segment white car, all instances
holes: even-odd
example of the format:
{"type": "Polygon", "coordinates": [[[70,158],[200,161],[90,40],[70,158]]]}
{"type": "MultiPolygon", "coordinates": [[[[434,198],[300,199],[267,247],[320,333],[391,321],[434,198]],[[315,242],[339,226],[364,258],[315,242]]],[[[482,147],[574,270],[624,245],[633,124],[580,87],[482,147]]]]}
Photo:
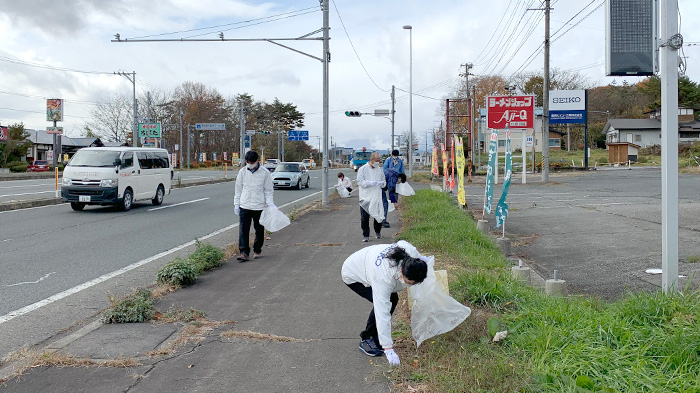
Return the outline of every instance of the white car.
{"type": "Polygon", "coordinates": [[[308,168],[314,168],[316,167],[316,163],[313,161],[309,159],[305,159],[301,162],[308,168]]]}

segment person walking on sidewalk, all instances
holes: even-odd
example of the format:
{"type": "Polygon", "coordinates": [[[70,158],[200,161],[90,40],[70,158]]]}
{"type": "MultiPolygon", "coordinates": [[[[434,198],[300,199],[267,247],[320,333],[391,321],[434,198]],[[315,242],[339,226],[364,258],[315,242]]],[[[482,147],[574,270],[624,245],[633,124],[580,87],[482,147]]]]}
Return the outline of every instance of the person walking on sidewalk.
{"type": "Polygon", "coordinates": [[[382,167],[379,163],[381,159],[379,154],[375,152],[370,155],[370,160],[358,170],[357,177],[357,183],[359,187],[359,196],[361,216],[361,226],[363,233],[363,242],[369,242],[369,225],[370,215],[373,219],[373,226],[376,238],[381,238],[382,221],[384,219],[381,200],[382,188],[386,186],[386,182],[382,167]]]}
{"type": "Polygon", "coordinates": [[[393,349],[393,344],[391,330],[391,317],[398,302],[398,292],[409,286],[423,282],[428,272],[427,258],[421,255],[414,246],[404,240],[393,244],[385,244],[366,247],[352,254],[344,261],[341,271],[342,280],[348,287],[362,297],[373,303],[373,307],[368,317],[365,329],[360,333],[361,341],[358,347],[362,352],[370,356],[380,356],[384,353],[391,365],[396,366],[400,364],[399,357],[393,349]]]}
{"type": "Polygon", "coordinates": [[[382,201],[384,209],[384,213],[385,217],[382,223],[383,228],[390,228],[390,225],[386,219],[388,214],[388,203],[390,202],[396,204],[398,201],[398,195],[396,192],[396,185],[400,174],[405,174],[403,165],[403,161],[399,157],[399,151],[395,149],[392,153],[391,157],[387,158],[383,164],[383,168],[386,180],[386,186],[382,191],[382,201]],[[388,192],[389,201],[387,201],[387,194],[388,192]]]}
{"type": "Polygon", "coordinates": [[[265,207],[274,207],[274,194],[271,173],[258,162],[259,157],[257,152],[250,150],[245,155],[246,166],[240,170],[235,180],[234,213],[240,217],[239,232],[239,246],[240,254],[237,258],[241,263],[249,260],[250,250],[249,240],[251,220],[255,230],[255,238],[253,246],[254,259],[260,256],[264,242],[264,228],[260,223],[260,216],[265,207]]]}

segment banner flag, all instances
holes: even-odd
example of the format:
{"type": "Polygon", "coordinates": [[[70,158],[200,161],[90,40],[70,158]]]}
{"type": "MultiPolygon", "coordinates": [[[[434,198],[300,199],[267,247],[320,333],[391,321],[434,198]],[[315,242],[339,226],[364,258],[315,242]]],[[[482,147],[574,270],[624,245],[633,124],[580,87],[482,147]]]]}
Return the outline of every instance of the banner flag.
{"type": "Polygon", "coordinates": [[[448,167],[447,152],[446,152],[444,143],[441,143],[442,158],[443,168],[443,176],[446,180],[448,176],[448,167]]]}
{"type": "Polygon", "coordinates": [[[465,191],[464,184],[464,178],[465,160],[463,146],[463,140],[459,137],[455,137],[457,173],[458,178],[457,182],[458,190],[457,198],[458,196],[458,201],[462,206],[466,205],[465,191]]]}
{"type": "Polygon", "coordinates": [[[489,144],[488,167],[487,171],[486,188],[485,192],[486,196],[485,205],[485,210],[486,214],[490,214],[492,205],[493,194],[494,178],[494,171],[496,166],[498,135],[497,130],[493,129],[491,135],[489,144]]]}
{"type": "Polygon", "coordinates": [[[451,156],[451,163],[452,173],[451,173],[449,185],[450,191],[454,190],[455,186],[455,139],[456,138],[452,137],[451,156]]]}
{"type": "Polygon", "coordinates": [[[433,150],[431,170],[432,175],[436,177],[439,177],[438,161],[438,150],[437,146],[433,146],[433,150]]]}
{"type": "Polygon", "coordinates": [[[505,165],[504,169],[505,173],[501,196],[497,205],[494,230],[498,228],[504,223],[507,218],[508,212],[508,206],[506,203],[506,199],[511,181],[512,171],[512,157],[510,131],[507,127],[506,132],[506,146],[505,165]]]}

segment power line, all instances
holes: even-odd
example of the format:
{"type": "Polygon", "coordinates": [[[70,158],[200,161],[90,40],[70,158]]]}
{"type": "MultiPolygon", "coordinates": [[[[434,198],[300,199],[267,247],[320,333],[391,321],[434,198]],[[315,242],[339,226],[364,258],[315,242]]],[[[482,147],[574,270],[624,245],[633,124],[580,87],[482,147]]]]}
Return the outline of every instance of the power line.
{"type": "Polygon", "coordinates": [[[52,66],[38,63],[34,63],[15,59],[3,56],[0,56],[0,61],[21,65],[30,66],[39,68],[55,70],[59,71],[79,73],[90,74],[98,74],[111,75],[113,72],[89,71],[80,70],[69,68],[52,66]]]}
{"type": "Polygon", "coordinates": [[[348,39],[353,50],[364,71],[372,83],[380,90],[386,93],[390,92],[388,89],[384,89],[377,85],[377,84],[373,79],[368,72],[361,59],[353,43],[345,26],[336,4],[334,0],[333,0],[333,4],[342,26],[348,39]]]}
{"type": "Polygon", "coordinates": [[[589,3],[580,10],[566,22],[556,31],[552,34],[552,37],[556,36],[556,34],[560,31],[568,24],[580,14],[587,8],[593,4],[596,0],[591,0],[591,2],[589,3]]]}
{"type": "Polygon", "coordinates": [[[489,49],[489,45],[498,31],[499,28],[512,3],[513,0],[510,0],[507,7],[492,34],[489,40],[482,49],[475,59],[475,63],[479,61],[481,57],[481,56],[488,47],[489,49]]]}
{"type": "MultiPolygon", "coordinates": [[[[0,107],[0,110],[6,110],[22,112],[35,113],[42,114],[46,114],[46,112],[38,111],[34,111],[26,110],[11,108],[4,107],[0,107]]],[[[86,119],[88,117],[71,115],[64,114],[63,116],[69,117],[73,117],[82,119],[86,119]]]]}
{"type": "MultiPolygon", "coordinates": [[[[292,15],[284,16],[269,20],[265,21],[261,21],[256,23],[251,23],[244,26],[234,27],[227,29],[221,30],[221,32],[230,31],[262,24],[290,18],[304,15],[320,11],[320,10],[316,9],[309,11],[292,15]]],[[[188,39],[202,36],[213,33],[212,31],[204,33],[188,36],[182,39],[188,39]]]]}
{"type": "MultiPolygon", "coordinates": [[[[303,9],[264,17],[242,21],[225,24],[206,27],[184,30],[172,32],[155,34],[136,37],[133,37],[129,39],[139,39],[169,35],[198,31],[216,29],[223,27],[230,26],[252,22],[273,18],[305,11],[315,9],[318,7],[309,7],[304,9],[303,9]]],[[[209,32],[205,34],[212,33],[209,32]]]]}

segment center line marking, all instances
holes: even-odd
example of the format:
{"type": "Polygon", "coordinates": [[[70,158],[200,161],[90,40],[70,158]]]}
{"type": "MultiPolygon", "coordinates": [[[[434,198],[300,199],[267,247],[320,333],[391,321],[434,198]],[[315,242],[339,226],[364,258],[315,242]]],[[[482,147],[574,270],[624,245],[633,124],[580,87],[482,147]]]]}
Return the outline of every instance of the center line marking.
{"type": "Polygon", "coordinates": [[[153,211],[168,208],[186,204],[197,202],[205,200],[207,200],[210,198],[203,198],[199,199],[190,201],[183,202],[171,205],[164,206],[156,208],[149,209],[148,211],[153,211]]]}

